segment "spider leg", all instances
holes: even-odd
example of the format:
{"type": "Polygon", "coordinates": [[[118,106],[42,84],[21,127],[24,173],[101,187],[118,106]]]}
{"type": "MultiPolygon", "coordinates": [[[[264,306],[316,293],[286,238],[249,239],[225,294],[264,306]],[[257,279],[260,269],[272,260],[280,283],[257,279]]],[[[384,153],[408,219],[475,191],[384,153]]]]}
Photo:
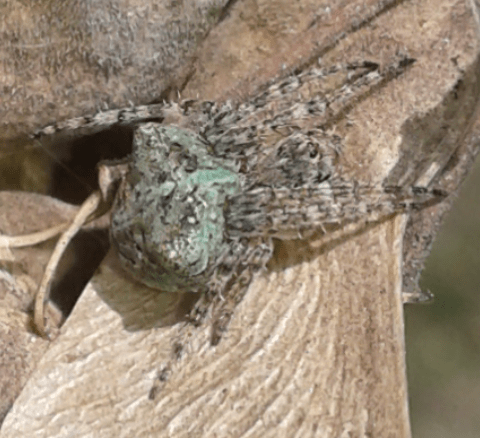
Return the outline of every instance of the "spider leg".
{"type": "Polygon", "coordinates": [[[436,189],[389,187],[337,180],[326,181],[314,187],[289,188],[257,187],[229,199],[226,214],[227,231],[231,237],[240,236],[246,237],[267,236],[283,239],[291,239],[293,235],[305,232],[313,232],[332,225],[339,225],[364,219],[375,221],[392,214],[406,213],[411,209],[424,208],[442,201],[448,194],[436,189]]]}
{"type": "Polygon", "coordinates": [[[254,275],[266,266],[271,257],[273,250],[273,245],[271,239],[261,237],[250,239],[240,239],[230,242],[229,249],[214,267],[207,286],[207,291],[200,299],[190,314],[191,320],[196,324],[200,324],[207,314],[211,314],[213,321],[211,339],[211,345],[217,345],[227,329],[235,307],[243,298],[254,275]]]}

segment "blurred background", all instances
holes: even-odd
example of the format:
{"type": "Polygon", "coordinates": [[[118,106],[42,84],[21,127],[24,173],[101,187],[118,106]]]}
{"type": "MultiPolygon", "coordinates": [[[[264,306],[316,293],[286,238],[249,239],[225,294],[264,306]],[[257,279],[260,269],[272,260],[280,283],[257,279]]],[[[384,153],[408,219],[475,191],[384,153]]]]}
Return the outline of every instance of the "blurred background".
{"type": "Polygon", "coordinates": [[[448,214],[437,237],[422,276],[421,287],[429,290],[436,296],[431,304],[405,305],[405,316],[407,368],[411,422],[414,438],[480,438],[480,240],[480,162],[478,158],[474,167],[464,182],[452,209],[448,214]]]}

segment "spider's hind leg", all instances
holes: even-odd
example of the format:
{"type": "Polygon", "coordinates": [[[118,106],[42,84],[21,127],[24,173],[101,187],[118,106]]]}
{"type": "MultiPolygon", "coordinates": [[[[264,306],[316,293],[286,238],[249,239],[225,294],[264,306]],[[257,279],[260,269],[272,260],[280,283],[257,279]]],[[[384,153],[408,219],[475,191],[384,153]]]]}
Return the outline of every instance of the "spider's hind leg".
{"type": "Polygon", "coordinates": [[[244,239],[232,243],[231,248],[214,269],[207,285],[207,290],[200,299],[190,313],[190,320],[196,325],[200,325],[206,318],[210,317],[212,326],[211,337],[211,346],[218,345],[223,335],[227,330],[236,306],[242,301],[255,274],[266,266],[271,257],[273,250],[273,245],[270,239],[260,238],[244,239]]]}

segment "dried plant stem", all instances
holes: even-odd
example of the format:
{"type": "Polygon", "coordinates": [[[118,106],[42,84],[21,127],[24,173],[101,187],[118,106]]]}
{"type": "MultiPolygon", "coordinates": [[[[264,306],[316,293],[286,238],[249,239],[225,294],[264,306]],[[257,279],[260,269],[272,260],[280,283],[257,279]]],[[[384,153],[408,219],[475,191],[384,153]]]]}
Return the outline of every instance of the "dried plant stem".
{"type": "Polygon", "coordinates": [[[17,248],[31,246],[44,242],[52,238],[61,233],[69,227],[70,222],[67,222],[54,226],[48,229],[25,235],[17,236],[0,236],[0,248],[17,248]]]}
{"type": "Polygon", "coordinates": [[[44,337],[48,337],[44,319],[44,307],[45,303],[48,299],[50,286],[60,259],[68,244],[81,227],[85,224],[88,219],[98,208],[102,201],[102,194],[98,191],[94,191],[83,204],[72,222],[69,226],[63,233],[58,241],[45,270],[45,272],[35,299],[34,316],[34,324],[37,331],[44,337]]]}

